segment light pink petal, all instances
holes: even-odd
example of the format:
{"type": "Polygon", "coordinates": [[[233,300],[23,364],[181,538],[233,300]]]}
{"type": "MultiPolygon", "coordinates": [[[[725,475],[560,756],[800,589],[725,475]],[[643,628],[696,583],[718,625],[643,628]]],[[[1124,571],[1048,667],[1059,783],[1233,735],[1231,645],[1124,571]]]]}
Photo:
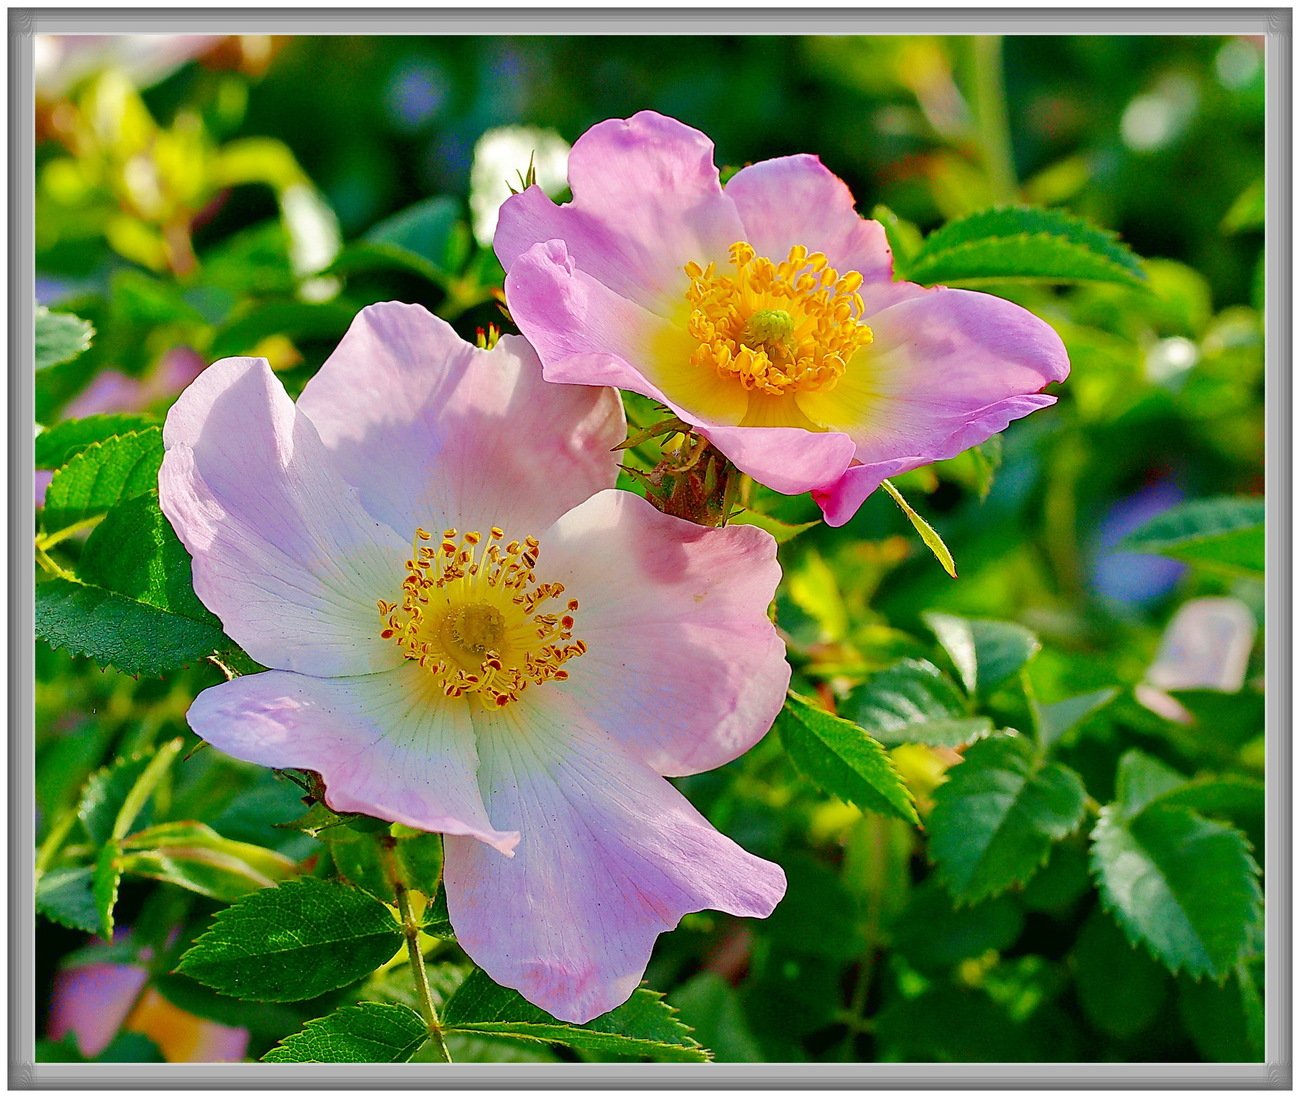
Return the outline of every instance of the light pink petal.
{"type": "Polygon", "coordinates": [[[744,236],[733,202],[724,196],[713,160],[713,144],[705,135],[674,119],[645,110],[626,120],[612,119],[597,124],[580,137],[571,151],[567,168],[574,201],[558,207],[536,186],[506,201],[502,208],[493,246],[505,269],[511,271],[517,259],[536,243],[563,238],[580,268],[616,292],[656,312],[675,305],[686,290],[685,263],[725,260],[729,246],[744,236]]]}
{"type": "Polygon", "coordinates": [[[509,854],[519,835],[492,827],[477,784],[478,757],[467,703],[442,697],[434,677],[411,661],[396,670],[372,675],[324,679],[276,671],[240,677],[202,692],[188,711],[187,721],[198,735],[229,755],[266,767],[311,769],[324,776],[329,806],[339,812],[358,812],[425,830],[470,836],[509,854]]]}
{"type": "Polygon", "coordinates": [[[111,1042],[121,1028],[148,979],[148,970],[132,964],[92,963],[58,971],[54,979],[47,1033],[50,1039],[58,1041],[70,1033],[75,1036],[77,1047],[82,1055],[89,1058],[97,1057],[111,1042]]]}
{"type": "Polygon", "coordinates": [[[744,389],[711,370],[700,370],[689,362],[694,346],[685,328],[684,299],[681,323],[674,324],[622,296],[586,272],[568,252],[564,241],[552,240],[534,246],[515,263],[504,281],[512,317],[540,355],[547,381],[575,384],[613,386],[642,394],[667,405],[691,423],[740,422],[749,403],[744,389]]]}
{"type": "Polygon", "coordinates": [[[512,537],[537,532],[578,501],[614,483],[618,458],[610,450],[625,438],[625,421],[617,394],[604,388],[548,385],[532,350],[524,340],[507,336],[489,353],[465,343],[448,324],[417,305],[388,302],[363,309],[333,354],[305,388],[297,406],[313,423],[345,479],[359,490],[366,508],[409,539],[415,528],[483,528],[508,521],[527,528],[512,531],[512,537]]]}
{"type": "Polygon", "coordinates": [[[782,704],[790,673],[784,645],[766,614],[780,576],[775,541],[766,533],[748,525],[712,530],[661,513],[644,500],[628,492],[604,491],[565,515],[543,536],[538,576],[566,584],[565,596],[578,598],[575,634],[589,645],[587,653],[566,663],[569,681],[537,689],[562,689],[576,698],[590,719],[660,774],[681,775],[715,768],[743,754],[767,732],[782,704]]]}
{"type": "Polygon", "coordinates": [[[159,479],[160,506],[193,558],[193,583],[199,598],[220,618],[227,633],[259,662],[272,667],[321,674],[361,673],[396,666],[401,658],[396,646],[381,640],[376,599],[398,597],[410,543],[364,511],[356,492],[341,480],[309,419],[299,414],[264,359],[227,359],[210,366],[181,396],[168,414],[164,429],[165,455],[159,479]]]}
{"type": "Polygon", "coordinates": [[[700,431],[740,469],[762,484],[784,494],[798,494],[827,483],[841,476],[848,467],[854,452],[854,443],[846,434],[838,432],[817,432],[795,427],[722,427],[710,425],[700,431]]]}
{"type": "Polygon", "coordinates": [[[726,183],[725,194],[735,202],[745,229],[745,238],[759,253],[779,262],[785,258],[793,245],[803,245],[811,252],[821,251],[839,272],[858,271],[866,282],[889,282],[892,277],[892,256],[883,227],[877,222],[859,217],[850,189],[813,155],[802,154],[763,161],[741,169],[726,183]]]}
{"type": "Polygon", "coordinates": [[[832,526],[846,522],[883,478],[958,454],[1005,429],[1010,422],[1056,401],[1041,389],[1068,376],[1069,364],[1064,345],[1050,325],[1015,304],[990,295],[938,287],[913,296],[869,318],[875,342],[857,353],[846,373],[832,389],[798,394],[800,406],[813,421],[854,438],[857,463],[839,479],[813,492],[832,526]]]}
{"type": "Polygon", "coordinates": [[[461,946],[496,982],[518,990],[532,1002],[564,1021],[583,1023],[622,1004],[641,981],[657,935],[673,928],[687,912],[713,908],[739,916],[767,917],[785,891],[782,869],[751,855],[714,829],[670,784],[587,723],[582,712],[561,692],[538,687],[501,711],[475,713],[482,763],[480,780],[490,812],[500,826],[518,829],[522,837],[513,859],[506,859],[479,843],[451,837],[446,842],[445,877],[450,916],[461,946]]]}

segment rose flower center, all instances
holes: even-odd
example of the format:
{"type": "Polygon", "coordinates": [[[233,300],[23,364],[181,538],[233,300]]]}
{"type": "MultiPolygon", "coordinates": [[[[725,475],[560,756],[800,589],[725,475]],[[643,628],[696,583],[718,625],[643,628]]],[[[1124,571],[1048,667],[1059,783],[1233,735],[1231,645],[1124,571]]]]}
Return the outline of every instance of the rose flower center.
{"type": "Polygon", "coordinates": [[[741,240],[728,249],[735,272],[718,273],[715,264],[688,263],[684,269],[690,281],[686,296],[690,308],[689,333],[699,343],[691,358],[692,364],[735,379],[745,388],[776,396],[798,391],[832,389],[855,352],[872,341],[872,331],[861,319],[865,307],[858,291],[864,279],[856,270],[840,275],[820,252],[810,253],[802,246],[794,246],[780,264],[758,254],[751,245],[741,240]]]}
{"type": "Polygon", "coordinates": [[[476,694],[487,706],[502,707],[517,699],[528,685],[569,678],[563,664],[588,650],[584,641],[572,639],[578,600],[569,598],[561,611],[544,612],[543,606],[564,593],[564,584],[539,582],[534,571],[541,550],[534,536],[503,544],[504,530],[492,526],[486,538],[479,531],[446,530],[436,549],[429,532],[417,528],[400,603],[378,600],[382,637],[394,639],[406,655],[438,678],[444,695],[453,698],[476,694]]]}

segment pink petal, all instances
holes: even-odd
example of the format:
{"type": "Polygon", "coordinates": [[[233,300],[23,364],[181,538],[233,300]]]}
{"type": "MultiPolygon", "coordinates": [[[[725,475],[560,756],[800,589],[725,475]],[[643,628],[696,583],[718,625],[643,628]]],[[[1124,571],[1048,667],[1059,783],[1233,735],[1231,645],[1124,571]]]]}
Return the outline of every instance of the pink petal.
{"type": "Polygon", "coordinates": [[[832,526],[846,522],[884,477],[957,455],[1004,429],[1010,422],[1056,401],[1041,389],[1068,376],[1069,361],[1061,339],[1047,323],[1013,303],[986,294],[940,287],[916,294],[868,318],[874,333],[874,343],[858,352],[846,373],[832,389],[798,394],[800,406],[813,421],[853,437],[858,464],[814,494],[832,526]]]}
{"type": "Polygon", "coordinates": [[[674,119],[645,110],[626,120],[612,119],[597,124],[580,137],[571,151],[567,168],[574,201],[558,207],[536,186],[506,201],[502,208],[493,246],[508,273],[520,255],[539,242],[563,238],[579,267],[615,292],[657,312],[677,304],[686,291],[685,263],[725,260],[728,247],[744,235],[731,199],[724,197],[713,158],[713,143],[703,134],[674,119]]]}
{"type": "Polygon", "coordinates": [[[58,1041],[70,1033],[75,1035],[77,1047],[84,1057],[97,1057],[111,1042],[121,1028],[148,979],[148,970],[134,965],[106,963],[92,963],[58,971],[54,979],[47,1033],[50,1039],[58,1041]]]}
{"type": "Polygon", "coordinates": [[[432,675],[410,661],[397,670],[371,675],[324,679],[278,671],[240,677],[202,692],[188,711],[187,720],[197,734],[229,755],[266,767],[314,769],[324,777],[329,806],[339,812],[358,812],[429,831],[471,836],[508,855],[520,836],[492,827],[477,784],[478,758],[468,704],[443,698],[432,675]]]}
{"type": "Polygon", "coordinates": [[[366,672],[396,666],[402,659],[395,645],[381,641],[376,599],[397,596],[410,542],[365,513],[356,494],[338,475],[312,424],[297,411],[264,359],[226,359],[211,366],[184,392],[168,414],[164,429],[165,455],[159,479],[160,506],[193,558],[193,585],[201,600],[220,618],[227,633],[261,664],[322,675],[366,672]]]}
{"type": "Polygon", "coordinates": [[[837,432],[815,432],[796,427],[730,427],[706,426],[700,431],[741,470],[775,491],[786,494],[798,494],[828,483],[841,476],[848,467],[854,452],[854,442],[845,434],[837,432]]]}
{"type": "Polygon", "coordinates": [[[683,323],[675,325],[614,291],[590,275],[569,253],[563,240],[551,240],[534,246],[517,260],[504,282],[513,319],[536,348],[548,382],[609,385],[636,392],[667,405],[691,423],[740,422],[749,403],[743,388],[711,371],[701,371],[688,361],[694,347],[683,323]]]}
{"type": "Polygon", "coordinates": [[[793,245],[801,244],[811,252],[822,251],[838,272],[858,271],[866,282],[889,282],[892,277],[892,256],[882,225],[858,216],[850,189],[813,155],[802,154],[763,161],[741,169],[726,183],[725,194],[735,202],[744,226],[745,238],[759,253],[779,262],[785,258],[793,245]]]}
{"type": "Polygon", "coordinates": [[[489,353],[466,344],[447,323],[418,306],[391,302],[364,308],[327,362],[304,389],[297,406],[315,425],[345,479],[359,490],[366,508],[409,539],[415,528],[483,528],[509,520],[522,526],[513,536],[536,532],[584,498],[615,483],[618,457],[610,450],[625,438],[625,423],[618,394],[602,388],[546,385],[534,352],[521,338],[507,336],[489,353]]]}
{"type": "Polygon", "coordinates": [[[502,858],[481,844],[450,837],[446,844],[445,877],[450,915],[462,948],[497,982],[520,991],[530,1001],[563,1020],[581,1024],[625,1002],[642,977],[658,934],[673,928],[685,913],[711,908],[742,916],[766,917],[785,892],[782,869],[749,854],[714,829],[673,787],[592,726],[562,692],[537,689],[501,711],[475,713],[482,763],[480,779],[491,814],[502,826],[517,828],[523,837],[513,859],[502,858]]]}
{"type": "Polygon", "coordinates": [[[712,530],[664,514],[631,493],[606,490],[563,516],[543,537],[538,575],[565,583],[565,595],[578,598],[575,634],[588,644],[588,652],[566,664],[569,681],[537,689],[561,689],[577,698],[588,717],[658,773],[681,775],[715,768],[743,754],[767,732],[782,704],[790,673],[784,645],[766,614],[780,576],[775,541],[765,532],[744,525],[712,530]]]}

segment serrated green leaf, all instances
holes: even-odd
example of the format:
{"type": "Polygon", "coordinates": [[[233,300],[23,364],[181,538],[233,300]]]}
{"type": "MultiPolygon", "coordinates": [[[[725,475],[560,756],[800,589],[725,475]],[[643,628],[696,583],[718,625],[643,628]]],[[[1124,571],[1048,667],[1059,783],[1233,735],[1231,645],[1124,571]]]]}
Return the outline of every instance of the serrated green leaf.
{"type": "Polygon", "coordinates": [[[97,846],[104,844],[111,838],[114,825],[125,799],[149,764],[150,755],[136,754],[131,756],[116,759],[113,763],[93,773],[85,782],[78,807],[78,815],[91,842],[97,846]]]}
{"type": "Polygon", "coordinates": [[[88,349],[95,334],[95,329],[89,322],[69,313],[54,313],[44,306],[37,306],[35,312],[35,369],[39,371],[74,360],[88,349]]]}
{"type": "Polygon", "coordinates": [[[893,484],[887,479],[882,481],[881,485],[903,512],[928,548],[951,578],[957,578],[957,573],[954,558],[938,533],[911,507],[893,484]]]}
{"type": "Polygon", "coordinates": [[[91,866],[51,870],[42,875],[37,883],[35,897],[36,910],[60,925],[92,934],[98,934],[100,922],[93,889],[94,870],[91,866]]]}
{"type": "Polygon", "coordinates": [[[161,880],[229,904],[254,889],[270,887],[295,873],[296,865],[290,858],[265,848],[224,838],[207,825],[194,821],[177,821],[154,826],[135,833],[122,841],[121,872],[161,880]]]}
{"type": "Polygon", "coordinates": [[[262,1057],[263,1062],[278,1063],[401,1063],[409,1061],[430,1034],[419,1013],[403,1005],[363,1002],[341,1008],[328,1016],[307,1022],[303,1030],[287,1037],[262,1057]]]}
{"type": "Polygon", "coordinates": [[[783,544],[793,539],[802,533],[818,525],[820,520],[796,524],[783,522],[768,515],[746,509],[742,509],[729,520],[732,525],[753,525],[771,534],[778,544],[783,544]]]}
{"type": "Polygon", "coordinates": [[[134,433],[156,426],[157,422],[153,417],[137,413],[94,414],[83,418],[63,421],[41,430],[35,439],[34,448],[35,467],[39,469],[58,469],[94,443],[102,442],[117,436],[134,433]]]}
{"type": "Polygon", "coordinates": [[[149,427],[89,444],[67,463],[55,472],[47,489],[42,517],[43,528],[52,533],[105,513],[117,503],[155,490],[163,453],[161,428],[149,427]]]}
{"type": "Polygon", "coordinates": [[[991,734],[994,725],[989,717],[967,715],[964,701],[955,685],[934,664],[921,660],[904,660],[871,676],[850,694],[841,708],[843,715],[864,728],[885,746],[913,743],[935,746],[958,747],[991,734]]]}
{"type": "Polygon", "coordinates": [[[833,715],[793,693],[788,696],[775,724],[779,739],[797,769],[822,790],[856,805],[861,809],[899,817],[911,823],[919,822],[912,794],[900,778],[883,746],[858,725],[833,715]]]}
{"type": "Polygon", "coordinates": [[[982,619],[969,619],[936,612],[921,615],[953,662],[968,693],[986,695],[1018,672],[1042,648],[1038,639],[1030,630],[1011,622],[982,619]]]}
{"type": "Polygon", "coordinates": [[[930,855],[938,868],[938,877],[958,901],[970,903],[1027,881],[1046,861],[1052,846],[1077,828],[1083,817],[1086,792],[1077,773],[1063,766],[1038,759],[1032,743],[1023,737],[1003,735],[979,741],[967,750],[963,761],[949,771],[949,779],[935,791],[933,809],[927,821],[930,838],[930,855]]]}
{"type": "Polygon", "coordinates": [[[92,889],[98,925],[97,934],[106,941],[112,941],[114,928],[114,908],[117,900],[121,874],[119,866],[120,849],[116,840],[111,840],[99,850],[93,871],[92,889]]]}
{"type": "Polygon", "coordinates": [[[36,588],[36,636],[55,647],[62,647],[131,674],[154,674],[197,661],[212,653],[234,647],[222,631],[219,620],[200,603],[192,588],[190,559],[157,505],[156,495],[149,493],[113,507],[88,538],[79,565],[79,583],[57,578],[41,583],[36,588]]]}
{"type": "Polygon", "coordinates": [[[1144,952],[1134,947],[1110,918],[1101,909],[1094,909],[1080,933],[1072,955],[1078,997],[1084,1014],[1099,1030],[1122,1039],[1131,1038],[1145,1029],[1155,1020],[1167,998],[1170,981],[1165,972],[1144,952]]]}
{"type": "Polygon", "coordinates": [[[1265,1006],[1260,984],[1262,973],[1257,977],[1255,964],[1243,963],[1238,965],[1230,979],[1221,985],[1206,981],[1194,982],[1185,978],[1179,981],[1178,999],[1179,1013],[1199,1052],[1208,1060],[1228,1063],[1261,1062],[1265,1056],[1265,1006]]]}
{"type": "Polygon", "coordinates": [[[1250,497],[1218,497],[1187,502],[1169,509],[1127,536],[1116,548],[1123,551],[1161,555],[1209,567],[1262,576],[1265,569],[1265,504],[1263,499],[1250,497]]]}
{"type": "Polygon", "coordinates": [[[445,1005],[442,1021],[446,1030],[486,1034],[557,1044],[589,1051],[648,1058],[662,1062],[702,1062],[710,1058],[659,993],[641,987],[627,1002],[581,1026],[562,1022],[524,1000],[517,992],[497,986],[481,969],[474,970],[445,1005]]]}
{"type": "Polygon", "coordinates": [[[177,970],[225,994],[255,1001],[288,1002],[311,998],[356,982],[390,959],[402,945],[402,933],[390,909],[359,890],[342,885],[308,878],[253,892],[217,914],[211,926],[183,956],[177,970]]]}
{"type": "Polygon", "coordinates": [[[697,974],[673,992],[672,999],[685,1022],[693,1027],[696,1036],[704,1046],[712,1050],[716,1062],[761,1062],[766,1059],[762,1047],[751,1030],[739,997],[734,988],[716,973],[705,971],[697,974]]]}
{"type": "Polygon", "coordinates": [[[1231,972],[1257,933],[1263,917],[1258,868],[1242,835],[1230,827],[1204,819],[1186,807],[1153,804],[1129,819],[1116,804],[1104,807],[1092,835],[1092,866],[1104,903],[1132,942],[1141,942],[1171,971],[1221,979],[1231,972]]]}
{"type": "Polygon", "coordinates": [[[1030,279],[1057,282],[1108,282],[1141,286],[1146,280],[1140,262],[1116,235],[1061,211],[1027,207],[1002,207],[984,211],[949,222],[931,234],[903,270],[902,278],[925,285],[992,280],[1000,281],[1030,279]]]}

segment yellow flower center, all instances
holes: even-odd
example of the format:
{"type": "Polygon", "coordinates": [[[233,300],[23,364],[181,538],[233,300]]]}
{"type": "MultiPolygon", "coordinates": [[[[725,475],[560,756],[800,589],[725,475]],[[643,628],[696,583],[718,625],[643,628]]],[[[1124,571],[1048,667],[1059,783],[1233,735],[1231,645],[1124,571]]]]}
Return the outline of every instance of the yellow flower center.
{"type": "Polygon", "coordinates": [[[692,364],[735,379],[747,389],[778,396],[791,392],[829,389],[835,385],[855,352],[872,341],[872,331],[861,319],[865,307],[858,291],[864,279],[856,270],[841,275],[829,265],[825,255],[796,245],[780,264],[759,255],[749,243],[740,240],[729,249],[735,273],[717,273],[715,263],[703,268],[693,261],[684,268],[690,282],[686,296],[690,308],[689,333],[699,343],[691,358],[692,364]]]}
{"type": "Polygon", "coordinates": [[[588,650],[585,641],[572,639],[578,600],[569,598],[562,612],[542,612],[542,605],[564,594],[564,584],[538,582],[534,571],[541,549],[535,536],[503,544],[504,530],[493,526],[486,538],[478,531],[445,530],[440,545],[433,547],[431,533],[417,528],[400,603],[378,600],[382,638],[395,640],[408,658],[417,662],[439,680],[444,695],[453,698],[476,694],[488,706],[502,707],[518,699],[527,685],[569,678],[563,664],[588,650]]]}

